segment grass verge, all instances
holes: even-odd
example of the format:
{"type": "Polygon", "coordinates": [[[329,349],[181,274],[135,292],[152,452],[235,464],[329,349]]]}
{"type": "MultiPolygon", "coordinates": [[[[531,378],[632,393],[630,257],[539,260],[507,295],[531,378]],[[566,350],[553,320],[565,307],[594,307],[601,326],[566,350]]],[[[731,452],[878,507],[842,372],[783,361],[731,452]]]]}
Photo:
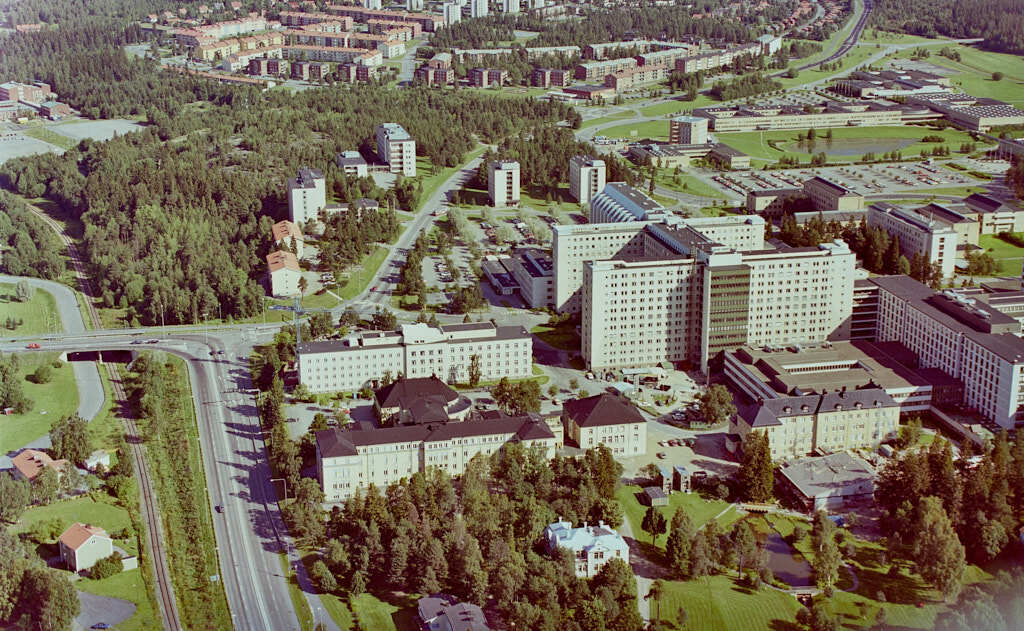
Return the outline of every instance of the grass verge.
{"type": "Polygon", "coordinates": [[[55,146],[66,151],[71,149],[80,143],[73,139],[53,131],[45,127],[31,127],[22,131],[25,135],[55,146]]]}
{"type": "Polygon", "coordinates": [[[1022,271],[1022,257],[1024,257],[1024,249],[1016,246],[1000,239],[994,235],[980,235],[978,244],[988,252],[997,263],[997,274],[1019,277],[1022,271]]]}
{"type": "Polygon", "coordinates": [[[297,577],[293,569],[289,566],[287,555],[282,552],[279,556],[283,572],[288,584],[289,592],[293,607],[297,615],[300,627],[302,631],[312,631],[313,627],[313,619],[309,606],[299,585],[297,577]]]}
{"type": "Polygon", "coordinates": [[[15,301],[16,285],[7,283],[0,283],[0,337],[20,336],[61,332],[63,328],[53,295],[44,290],[32,288],[33,293],[31,298],[25,302],[15,301]],[[8,317],[12,320],[13,330],[7,326],[8,317]],[[23,323],[16,325],[19,320],[23,323]]]}
{"type": "Polygon", "coordinates": [[[32,409],[22,414],[0,415],[0,453],[7,453],[12,450],[18,449],[48,433],[53,423],[63,417],[75,413],[79,404],[78,391],[71,365],[64,361],[59,368],[52,369],[52,378],[48,383],[38,384],[28,381],[26,377],[34,372],[41,364],[52,364],[58,357],[58,352],[33,352],[16,354],[19,362],[17,378],[21,383],[24,395],[33,401],[32,409]]]}
{"type": "MultiPolygon", "coordinates": [[[[720,500],[706,500],[696,493],[674,493],[669,496],[669,505],[656,508],[670,521],[677,508],[682,507],[690,517],[694,527],[700,527],[715,518],[724,529],[739,519],[739,513],[734,509],[723,512],[731,506],[728,502],[720,500]]],[[[635,536],[639,542],[650,544],[651,537],[641,529],[641,524],[648,507],[641,504],[636,496],[643,491],[639,486],[630,485],[620,487],[616,492],[616,497],[623,509],[625,516],[629,521],[635,536]]],[[[667,533],[655,538],[654,546],[663,549],[667,537],[667,533]]]]}

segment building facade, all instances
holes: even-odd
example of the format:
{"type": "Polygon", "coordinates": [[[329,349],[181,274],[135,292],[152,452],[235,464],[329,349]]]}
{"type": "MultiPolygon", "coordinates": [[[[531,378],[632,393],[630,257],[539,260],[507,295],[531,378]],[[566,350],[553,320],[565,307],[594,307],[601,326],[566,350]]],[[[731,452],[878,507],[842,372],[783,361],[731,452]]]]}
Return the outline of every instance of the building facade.
{"type": "Polygon", "coordinates": [[[402,126],[396,123],[385,123],[378,126],[376,130],[376,141],[378,157],[381,161],[387,164],[391,173],[400,173],[407,177],[416,177],[416,145],[415,141],[402,126]]]}
{"type": "Polygon", "coordinates": [[[326,207],[326,198],[325,179],[321,170],[303,167],[299,170],[296,178],[290,178],[287,183],[288,187],[288,197],[290,218],[293,223],[303,226],[309,222],[318,220],[320,210],[326,207]]]}
{"type": "Polygon", "coordinates": [[[530,308],[539,309],[554,307],[554,286],[553,263],[551,256],[546,253],[536,249],[526,249],[517,252],[515,256],[509,261],[509,266],[512,276],[518,287],[522,299],[530,308]]]}
{"type": "Polygon", "coordinates": [[[705,144],[708,140],[707,132],[708,128],[708,119],[703,117],[691,116],[681,116],[670,119],[670,143],[688,145],[705,144]]]}
{"type": "Polygon", "coordinates": [[[488,190],[492,206],[496,208],[513,207],[518,206],[520,202],[520,166],[518,162],[512,161],[493,161],[488,164],[488,190]]]}
{"type": "Polygon", "coordinates": [[[113,541],[101,527],[76,522],[66,529],[60,536],[58,540],[61,560],[68,569],[74,572],[80,572],[92,568],[97,561],[113,554],[113,541]]]}
{"type": "Polygon", "coordinates": [[[522,326],[498,327],[491,323],[469,323],[434,327],[419,323],[402,326],[399,331],[365,332],[340,340],[302,343],[296,348],[299,379],[312,393],[360,390],[365,384],[381,379],[387,372],[393,376],[418,377],[436,376],[452,383],[468,381],[468,369],[474,355],[478,355],[482,381],[527,377],[532,375],[532,337],[522,326]]]}
{"type": "Polygon", "coordinates": [[[819,176],[815,176],[804,182],[803,191],[811,200],[817,210],[822,212],[829,211],[847,211],[862,210],[864,206],[864,197],[850,189],[838,183],[819,176]]]}
{"type": "Polygon", "coordinates": [[[597,575],[601,568],[611,560],[617,558],[629,565],[629,546],[615,530],[601,522],[595,526],[588,526],[585,522],[582,527],[573,528],[571,522],[561,520],[546,527],[543,534],[550,553],[560,548],[568,550],[571,554],[576,575],[580,577],[591,578],[597,575]]]}
{"type": "Polygon", "coordinates": [[[565,439],[581,449],[590,449],[602,444],[606,447],[617,457],[621,458],[645,455],[647,440],[646,420],[632,403],[622,395],[604,393],[580,399],[569,399],[563,406],[562,418],[565,439]]]}
{"type": "Polygon", "coordinates": [[[885,202],[879,202],[869,206],[867,213],[867,221],[869,226],[885,230],[890,236],[898,240],[901,255],[906,256],[909,261],[915,253],[931,265],[936,265],[941,272],[943,279],[951,278],[954,274],[957,254],[958,234],[952,227],[944,222],[930,218],[912,209],[899,207],[885,202]]]}
{"type": "Polygon", "coordinates": [[[602,191],[606,184],[606,166],[604,161],[588,156],[574,156],[570,161],[570,174],[569,183],[570,195],[581,204],[588,204],[592,198],[602,191]]]}
{"type": "Polygon", "coordinates": [[[299,281],[302,277],[302,272],[295,254],[289,251],[277,250],[267,255],[268,277],[271,296],[286,297],[298,296],[300,292],[299,281]]]}

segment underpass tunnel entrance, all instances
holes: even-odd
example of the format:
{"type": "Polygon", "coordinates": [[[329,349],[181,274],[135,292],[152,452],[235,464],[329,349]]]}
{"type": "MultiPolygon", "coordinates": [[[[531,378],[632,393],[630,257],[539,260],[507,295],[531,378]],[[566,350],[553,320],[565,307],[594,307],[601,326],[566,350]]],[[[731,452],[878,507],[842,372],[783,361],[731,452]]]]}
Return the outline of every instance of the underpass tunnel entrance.
{"type": "Polygon", "coordinates": [[[90,362],[131,364],[138,355],[136,351],[124,350],[97,350],[95,351],[85,351],[65,352],[61,357],[64,361],[73,362],[90,362]]]}

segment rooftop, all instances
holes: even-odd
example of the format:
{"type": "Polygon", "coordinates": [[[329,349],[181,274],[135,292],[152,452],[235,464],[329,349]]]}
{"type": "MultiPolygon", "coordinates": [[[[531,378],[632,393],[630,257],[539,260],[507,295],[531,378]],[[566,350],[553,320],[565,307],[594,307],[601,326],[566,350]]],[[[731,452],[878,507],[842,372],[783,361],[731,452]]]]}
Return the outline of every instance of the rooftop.
{"type": "Polygon", "coordinates": [[[294,253],[278,250],[266,255],[269,273],[273,273],[284,269],[288,269],[297,272],[301,271],[297,258],[294,253]]]}
{"type": "Polygon", "coordinates": [[[377,404],[382,408],[409,407],[417,398],[438,397],[446,403],[456,400],[458,396],[457,392],[436,376],[422,378],[401,378],[388,385],[376,390],[374,396],[377,404]]]}
{"type": "Polygon", "coordinates": [[[779,469],[780,474],[784,476],[806,497],[817,497],[821,495],[834,495],[837,488],[875,481],[876,475],[874,468],[864,460],[847,452],[841,452],[825,456],[803,458],[779,469]]]}
{"type": "Polygon", "coordinates": [[[625,396],[604,392],[596,395],[580,399],[569,399],[563,406],[563,413],[582,427],[590,427],[625,424],[642,423],[647,422],[637,408],[625,396]]]}
{"type": "Polygon", "coordinates": [[[88,524],[84,524],[76,522],[66,529],[59,537],[59,541],[71,550],[76,550],[94,536],[108,537],[107,532],[102,528],[88,524]]]}
{"type": "Polygon", "coordinates": [[[12,464],[17,471],[24,477],[29,480],[33,480],[44,468],[48,467],[57,471],[61,469],[67,464],[67,460],[53,460],[49,455],[44,452],[32,449],[25,449],[16,455],[12,460],[12,464]]]}

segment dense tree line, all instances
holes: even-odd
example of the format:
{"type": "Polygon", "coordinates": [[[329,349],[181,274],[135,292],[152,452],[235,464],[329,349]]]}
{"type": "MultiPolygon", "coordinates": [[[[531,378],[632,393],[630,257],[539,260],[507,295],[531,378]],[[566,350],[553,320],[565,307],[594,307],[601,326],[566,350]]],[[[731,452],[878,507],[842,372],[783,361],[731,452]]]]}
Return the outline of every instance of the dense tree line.
{"type": "Polygon", "coordinates": [[[984,38],[983,46],[995,51],[1024,55],[1024,0],[879,0],[875,5],[869,23],[879,28],[929,37],[946,36],[954,38],[984,38]]]}
{"type": "Polygon", "coordinates": [[[31,276],[52,280],[57,278],[64,269],[64,249],[59,239],[49,227],[29,210],[25,203],[7,192],[0,190],[0,270],[8,274],[18,276],[31,276]]]}
{"type": "Polygon", "coordinates": [[[458,486],[440,469],[432,468],[382,490],[371,486],[332,510],[326,523],[315,511],[309,515],[310,539],[325,545],[312,573],[322,590],[357,595],[365,591],[396,589],[426,593],[449,592],[460,598],[481,605],[491,596],[509,627],[546,630],[635,631],[643,626],[636,605],[636,584],[630,568],[620,560],[610,561],[597,577],[588,581],[575,576],[571,558],[565,554],[548,555],[541,539],[542,529],[560,516],[575,523],[602,520],[614,529],[623,519],[613,492],[622,469],[604,446],[588,451],[579,459],[557,457],[549,463],[541,450],[512,443],[488,458],[479,455],[470,462],[458,486]]]}
{"type": "Polygon", "coordinates": [[[1024,199],[1024,159],[1017,158],[1012,164],[1006,175],[1006,183],[1016,195],[1018,199],[1024,199]]]}
{"type": "Polygon", "coordinates": [[[17,355],[11,354],[7,356],[0,355],[0,409],[7,408],[12,408],[16,414],[22,414],[33,408],[33,401],[24,394],[19,373],[20,361],[17,355]]]}
{"type": "MultiPolygon", "coordinates": [[[[941,270],[937,264],[930,264],[916,251],[910,259],[900,252],[899,241],[883,229],[869,226],[863,218],[859,223],[852,220],[845,225],[835,220],[826,222],[819,216],[799,226],[791,213],[814,209],[809,199],[803,196],[796,196],[784,201],[785,214],[782,218],[778,237],[789,245],[796,247],[814,246],[837,239],[843,239],[858,257],[865,269],[878,274],[906,274],[935,289],[940,287],[943,280],[941,270]]],[[[979,265],[984,265],[984,259],[979,259],[979,265]]]]}
{"type": "Polygon", "coordinates": [[[780,89],[782,85],[778,82],[758,72],[732,78],[726,81],[715,81],[708,94],[717,100],[724,101],[748,97],[780,89]]]}
{"type": "Polygon", "coordinates": [[[35,552],[4,528],[0,528],[0,623],[11,624],[21,628],[48,631],[64,631],[72,628],[72,621],[80,612],[80,604],[67,573],[48,568],[35,552]]]}
{"type": "Polygon", "coordinates": [[[1024,440],[1010,441],[1005,431],[1000,433],[978,462],[972,460],[972,443],[964,440],[960,457],[955,459],[950,444],[939,438],[926,449],[908,451],[901,457],[891,461],[881,470],[875,493],[876,500],[888,516],[882,521],[891,555],[909,558],[915,562],[923,578],[952,599],[959,590],[966,562],[986,563],[1003,554],[1014,542],[1024,514],[1024,440]]]}

